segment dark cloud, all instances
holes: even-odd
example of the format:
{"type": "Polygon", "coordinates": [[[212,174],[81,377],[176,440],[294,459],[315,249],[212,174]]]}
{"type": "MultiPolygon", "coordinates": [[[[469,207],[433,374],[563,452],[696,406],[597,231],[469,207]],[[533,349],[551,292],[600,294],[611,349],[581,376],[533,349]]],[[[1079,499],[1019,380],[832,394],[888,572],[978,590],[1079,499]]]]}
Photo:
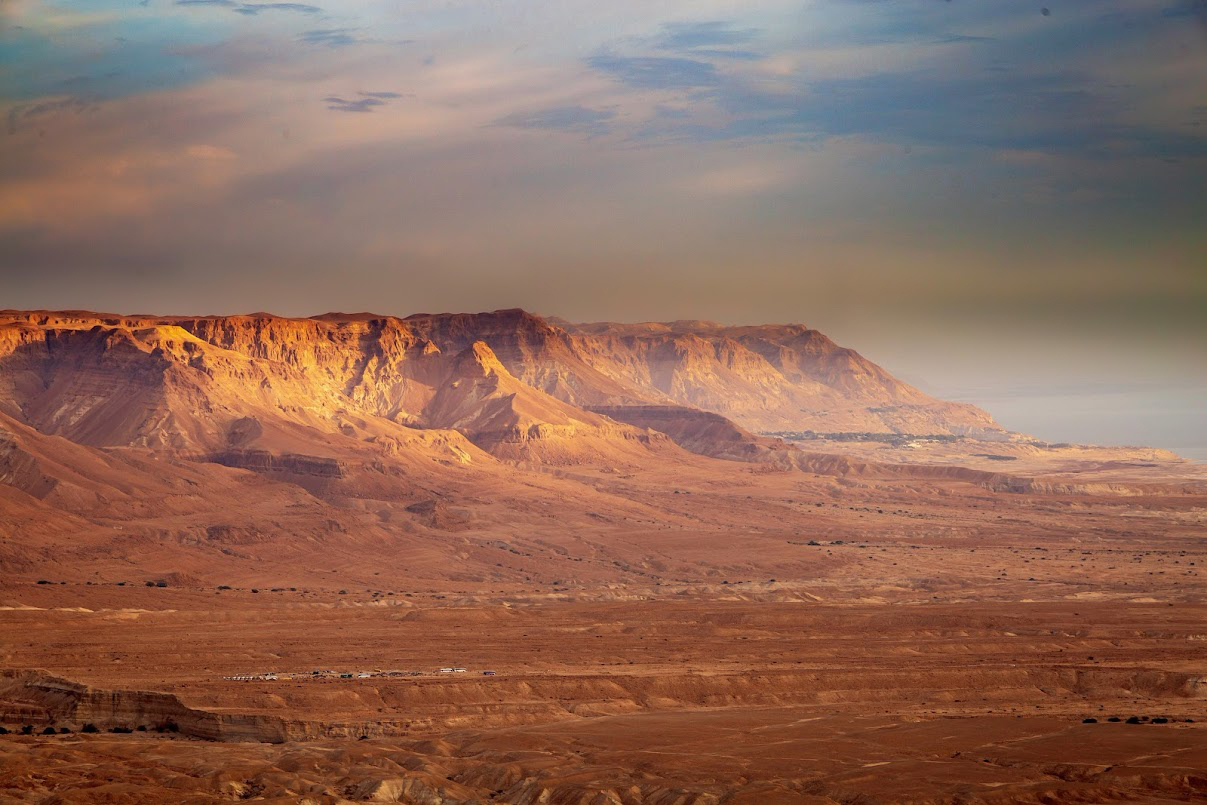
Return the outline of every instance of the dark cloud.
{"type": "Polygon", "coordinates": [[[284,11],[311,14],[322,12],[320,7],[301,3],[279,2],[277,3],[242,4],[234,9],[237,13],[253,16],[265,11],[284,11]]]}
{"type": "Polygon", "coordinates": [[[940,36],[932,41],[935,44],[952,44],[975,43],[987,43],[1001,41],[993,37],[952,34],[948,33],[940,36]]]}
{"type": "Polygon", "coordinates": [[[35,118],[61,111],[71,111],[78,112],[86,110],[90,104],[74,96],[69,98],[15,106],[11,108],[7,116],[7,129],[9,134],[15,134],[23,124],[35,118]]]}
{"type": "Polygon", "coordinates": [[[388,101],[408,96],[399,93],[387,91],[378,91],[374,92],[359,92],[355,98],[345,98],[338,96],[327,96],[322,100],[328,104],[328,109],[334,111],[360,113],[372,112],[379,107],[387,105],[388,101]]]}
{"type": "Polygon", "coordinates": [[[298,39],[306,44],[321,45],[332,47],[341,47],[365,43],[367,40],[362,39],[354,29],[342,28],[344,29],[326,29],[307,31],[299,35],[298,39]]]}
{"type": "Polygon", "coordinates": [[[214,6],[228,8],[237,13],[247,16],[255,16],[264,11],[284,11],[311,14],[322,12],[320,7],[308,4],[288,2],[260,3],[251,3],[235,2],[235,0],[175,0],[176,5],[183,6],[214,6]]]}
{"type": "Polygon", "coordinates": [[[588,59],[587,63],[591,68],[607,74],[619,81],[633,87],[645,89],[691,89],[713,87],[720,83],[720,76],[715,66],[709,62],[693,59],[673,57],[624,57],[606,54],[601,54],[588,59]]]}
{"type": "Polygon", "coordinates": [[[729,126],[712,136],[731,137],[782,135],[803,137],[861,135],[888,142],[969,148],[1033,150],[1109,159],[1121,157],[1207,157],[1207,137],[1122,123],[1117,115],[1122,100],[1116,93],[1075,72],[1005,72],[953,74],[927,70],[910,73],[881,73],[858,78],[799,82],[796,92],[769,93],[736,81],[724,83],[715,94],[718,104],[733,117],[729,126]]]}
{"type": "Polygon", "coordinates": [[[849,76],[815,77],[804,68],[794,74],[752,78],[732,61],[737,53],[757,58],[757,49],[731,50],[757,42],[760,32],[721,21],[666,24],[643,53],[617,53],[610,49],[587,60],[590,67],[634,88],[692,90],[686,109],[662,110],[633,133],[642,140],[681,143],[732,140],[792,140],[809,143],[836,136],[862,136],[874,141],[946,148],[955,160],[957,150],[1019,150],[1105,160],[1124,158],[1177,160],[1207,156],[1207,133],[1194,126],[1193,111],[1185,125],[1144,124],[1124,112],[1142,102],[1136,85],[1104,82],[1100,76],[1079,68],[1078,54],[1111,49],[1187,17],[1207,4],[1207,0],[1173,3],[1161,14],[1140,17],[1130,6],[1105,11],[1090,3],[1066,9],[1061,21],[1001,37],[952,32],[961,26],[976,32],[1016,27],[1019,10],[996,7],[945,13],[919,3],[888,4],[859,1],[843,4],[869,11],[842,22],[822,40],[814,29],[796,33],[805,55],[814,44],[827,47],[909,42],[928,55],[917,68],[869,74],[852,63],[849,76]],[[663,58],[659,50],[680,54],[663,58]]]}
{"type": "Polygon", "coordinates": [[[615,112],[610,110],[593,109],[581,106],[561,106],[530,112],[517,112],[497,120],[496,125],[508,126],[520,128],[552,130],[577,133],[602,134],[608,131],[607,121],[615,117],[615,112]]]}
{"type": "Polygon", "coordinates": [[[664,24],[662,33],[654,42],[654,48],[687,54],[695,57],[752,60],[761,58],[762,54],[746,49],[736,49],[740,45],[748,44],[757,38],[759,30],[750,28],[742,29],[736,28],[726,21],[685,22],[664,24]]]}

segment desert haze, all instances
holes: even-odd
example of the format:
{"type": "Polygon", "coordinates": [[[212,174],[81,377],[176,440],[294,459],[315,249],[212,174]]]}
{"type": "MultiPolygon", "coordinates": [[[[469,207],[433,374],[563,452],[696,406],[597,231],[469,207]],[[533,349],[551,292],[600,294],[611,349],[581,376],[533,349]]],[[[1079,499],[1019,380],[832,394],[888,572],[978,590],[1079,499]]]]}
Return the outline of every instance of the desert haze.
{"type": "Polygon", "coordinates": [[[583,805],[623,804],[1184,802],[1207,798],[1207,587],[1204,582],[1207,469],[1164,450],[1049,443],[1001,428],[986,410],[933,398],[806,325],[724,326],[706,321],[578,323],[512,309],[478,314],[169,316],[9,310],[0,312],[0,803],[376,802],[583,805]]]}

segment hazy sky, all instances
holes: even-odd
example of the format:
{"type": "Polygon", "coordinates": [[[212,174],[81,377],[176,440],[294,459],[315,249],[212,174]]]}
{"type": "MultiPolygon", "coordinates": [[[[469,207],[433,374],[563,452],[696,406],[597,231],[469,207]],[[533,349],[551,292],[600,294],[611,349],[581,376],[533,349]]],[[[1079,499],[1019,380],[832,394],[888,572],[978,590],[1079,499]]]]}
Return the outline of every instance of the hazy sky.
{"type": "Polygon", "coordinates": [[[318,4],[227,0],[0,0],[0,307],[68,307],[165,313],[478,310],[517,306],[578,320],[708,318],[728,322],[804,321],[939,394],[1000,402],[1006,424],[1049,436],[1102,420],[1088,439],[1207,446],[1207,231],[1207,2],[1201,0],[796,0],[792,2],[517,0],[313,0],[318,4]]]}

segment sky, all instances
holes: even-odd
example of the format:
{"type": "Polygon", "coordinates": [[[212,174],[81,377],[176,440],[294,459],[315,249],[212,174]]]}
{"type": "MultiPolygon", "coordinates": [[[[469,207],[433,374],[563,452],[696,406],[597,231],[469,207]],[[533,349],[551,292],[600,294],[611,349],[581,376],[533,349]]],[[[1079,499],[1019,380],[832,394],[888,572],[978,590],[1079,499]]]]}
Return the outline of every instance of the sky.
{"type": "Polygon", "coordinates": [[[708,319],[729,323],[804,322],[935,394],[985,404],[1005,425],[1054,440],[1156,444],[1207,457],[1207,240],[1207,0],[692,0],[406,0],[316,0],[312,3],[226,0],[0,0],[0,307],[183,313],[362,311],[398,314],[521,307],[578,321],[708,319]]]}

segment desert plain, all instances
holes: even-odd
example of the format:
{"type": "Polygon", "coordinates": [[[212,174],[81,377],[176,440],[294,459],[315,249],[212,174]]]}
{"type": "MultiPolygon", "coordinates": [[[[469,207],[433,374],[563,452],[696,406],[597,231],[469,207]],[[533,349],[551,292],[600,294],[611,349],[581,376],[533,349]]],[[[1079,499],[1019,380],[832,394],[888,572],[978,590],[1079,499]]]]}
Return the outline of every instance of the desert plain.
{"type": "Polygon", "coordinates": [[[1001,429],[985,411],[932,399],[805,327],[725,328],[705,322],[576,325],[510,310],[478,315],[177,318],[8,310],[0,316],[0,803],[357,802],[576,804],[1186,802],[1207,799],[1207,469],[1161,450],[1049,444],[1001,429]]]}

